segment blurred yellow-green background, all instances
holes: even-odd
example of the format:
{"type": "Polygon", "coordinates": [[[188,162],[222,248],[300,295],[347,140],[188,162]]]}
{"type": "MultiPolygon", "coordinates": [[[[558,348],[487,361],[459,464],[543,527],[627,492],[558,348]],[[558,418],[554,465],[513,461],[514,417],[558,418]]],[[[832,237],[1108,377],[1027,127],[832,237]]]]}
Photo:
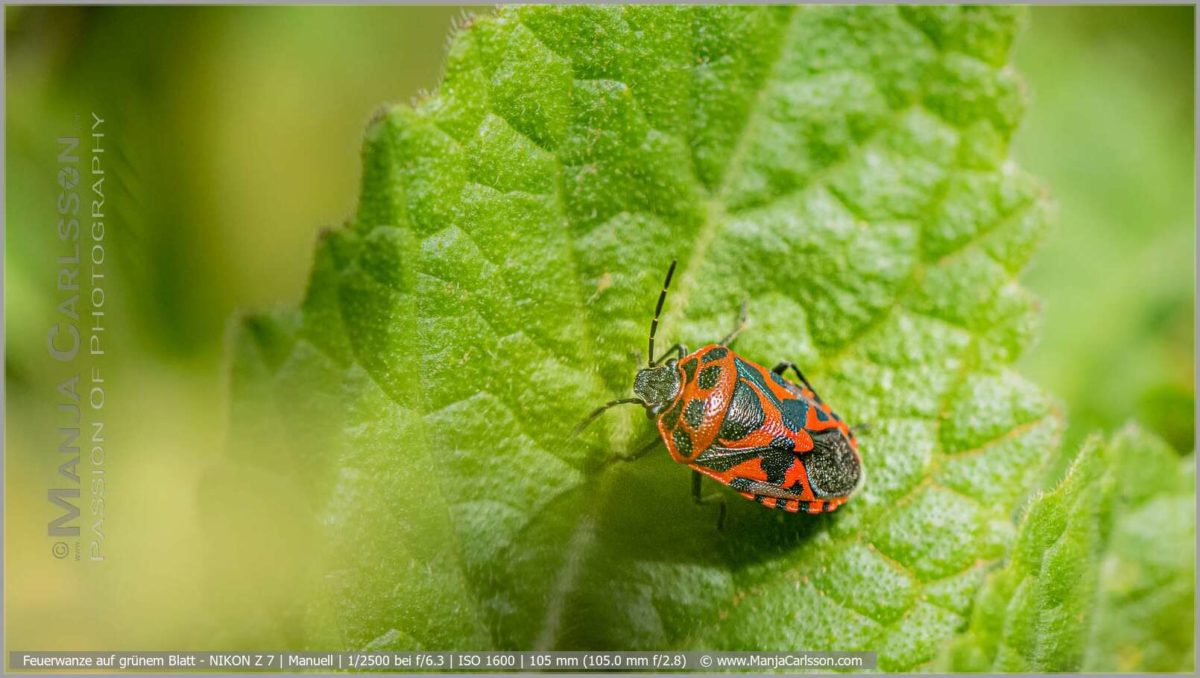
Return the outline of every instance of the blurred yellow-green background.
{"type": "MultiPolygon", "coordinates": [[[[220,598],[222,574],[202,565],[204,541],[196,504],[197,483],[224,448],[226,410],[225,344],[229,319],[239,309],[295,303],[302,295],[316,232],[349,216],[358,190],[360,133],[382,103],[408,100],[436,84],[448,30],[463,10],[449,7],[295,8],[8,8],[5,13],[7,95],[5,248],[6,396],[6,642],[9,649],[269,648],[287,644],[232,593],[220,598]],[[44,531],[49,512],[44,493],[55,472],[45,457],[55,455],[53,391],[61,370],[46,357],[45,334],[54,317],[56,136],[82,129],[93,110],[106,118],[110,144],[110,346],[102,364],[110,376],[106,556],[102,564],[53,560],[44,531]]],[[[1073,446],[1090,430],[1113,430],[1133,415],[1181,450],[1194,449],[1194,250],[1193,9],[1186,7],[1034,7],[1014,58],[1028,85],[1030,106],[1014,150],[1017,162],[1046,182],[1058,205],[1058,219],[1024,281],[1045,303],[1041,341],[1022,360],[1021,369],[1063,400],[1070,424],[1067,444],[1073,446]]],[[[264,564],[263,585],[286,586],[288,561],[304,558],[303,547],[264,564]]]]}

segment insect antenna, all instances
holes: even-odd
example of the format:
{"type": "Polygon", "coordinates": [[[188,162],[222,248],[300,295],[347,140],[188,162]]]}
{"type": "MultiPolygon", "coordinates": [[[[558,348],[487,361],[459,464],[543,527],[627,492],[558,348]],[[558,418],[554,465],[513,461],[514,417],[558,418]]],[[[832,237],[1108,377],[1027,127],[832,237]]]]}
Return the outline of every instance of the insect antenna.
{"type": "Polygon", "coordinates": [[[626,404],[634,404],[645,405],[645,402],[639,398],[625,398],[627,399],[612,400],[597,408],[578,424],[573,430],[572,437],[578,436],[583,430],[607,410],[615,406],[626,404]]]}
{"type": "Polygon", "coordinates": [[[654,367],[654,341],[661,313],[672,277],[677,265],[677,260],[672,260],[664,282],[663,287],[658,300],[655,312],[650,329],[648,351],[648,365],[654,367]]]}

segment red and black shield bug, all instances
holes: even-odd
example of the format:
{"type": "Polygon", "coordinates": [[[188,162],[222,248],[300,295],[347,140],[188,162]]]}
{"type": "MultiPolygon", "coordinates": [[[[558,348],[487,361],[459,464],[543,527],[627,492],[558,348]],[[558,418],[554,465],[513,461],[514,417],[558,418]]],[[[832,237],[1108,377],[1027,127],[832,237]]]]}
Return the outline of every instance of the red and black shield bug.
{"type": "MultiPolygon", "coordinates": [[[[611,401],[593,411],[576,429],[576,434],[609,408],[622,404],[640,404],[657,423],[658,432],[673,460],[693,468],[693,498],[701,503],[700,481],[705,474],[766,507],[813,514],[830,512],[842,505],[861,484],[864,476],[854,432],[819,396],[795,363],[781,361],[771,371],[734,353],[728,346],[745,325],[745,308],[736,329],[718,343],[706,345],[691,354],[679,343],[654,359],[654,340],[665,298],[677,263],[673,261],[667,274],[650,329],[648,366],[638,371],[633,386],[635,397],[611,401]],[[789,369],[801,382],[795,385],[782,376],[789,369]]],[[[658,446],[658,439],[628,458],[636,458],[658,446]]]]}

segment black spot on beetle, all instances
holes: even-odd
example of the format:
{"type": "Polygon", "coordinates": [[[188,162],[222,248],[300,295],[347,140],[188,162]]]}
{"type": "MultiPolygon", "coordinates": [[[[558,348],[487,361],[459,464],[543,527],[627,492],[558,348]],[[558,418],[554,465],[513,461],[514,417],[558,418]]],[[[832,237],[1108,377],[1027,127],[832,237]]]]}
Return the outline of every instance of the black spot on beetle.
{"type": "Polygon", "coordinates": [[[668,430],[673,430],[677,426],[681,410],[681,402],[677,402],[662,415],[662,421],[668,430]]]}
{"type": "Polygon", "coordinates": [[[735,490],[745,492],[751,490],[753,481],[740,477],[734,477],[729,484],[729,487],[735,490]]]}
{"type": "Polygon", "coordinates": [[[723,472],[759,455],[760,448],[733,449],[716,444],[714,444],[697,457],[696,462],[705,467],[719,472],[723,472]]]}
{"type": "Polygon", "coordinates": [[[697,381],[698,385],[701,389],[706,390],[713,388],[718,383],[723,369],[718,365],[712,365],[701,370],[697,381]]]}
{"type": "Polygon", "coordinates": [[[685,383],[690,383],[694,378],[698,365],[697,360],[692,359],[683,363],[681,366],[685,374],[685,383]]]}
{"type": "Polygon", "coordinates": [[[787,471],[793,462],[794,458],[791,442],[784,438],[782,444],[778,438],[771,443],[770,447],[764,449],[761,455],[761,466],[767,477],[766,482],[781,487],[787,471]]]}
{"type": "Polygon", "coordinates": [[[705,409],[705,404],[703,400],[695,399],[688,404],[684,417],[686,422],[694,429],[698,429],[702,423],[705,409]]]}
{"type": "Polygon", "coordinates": [[[804,426],[807,417],[808,405],[803,399],[790,399],[781,401],[779,408],[780,409],[782,422],[786,428],[793,432],[797,432],[804,426]]]}
{"type": "Polygon", "coordinates": [[[672,433],[672,438],[676,446],[676,450],[679,455],[686,457],[690,457],[692,453],[693,449],[692,441],[690,436],[683,428],[678,428],[672,433]]]}
{"type": "Polygon", "coordinates": [[[735,363],[737,368],[738,376],[752,383],[759,388],[763,395],[771,404],[778,405],[780,401],[774,394],[768,386],[760,371],[745,361],[735,357],[735,363]]]}
{"type": "Polygon", "coordinates": [[[718,434],[719,438],[730,441],[740,440],[761,426],[765,419],[765,415],[760,402],[754,391],[743,382],[739,381],[735,386],[730,404],[718,434]]]}
{"type": "Polygon", "coordinates": [[[703,363],[709,363],[719,361],[728,355],[728,349],[720,347],[711,350],[704,356],[703,363]]]}

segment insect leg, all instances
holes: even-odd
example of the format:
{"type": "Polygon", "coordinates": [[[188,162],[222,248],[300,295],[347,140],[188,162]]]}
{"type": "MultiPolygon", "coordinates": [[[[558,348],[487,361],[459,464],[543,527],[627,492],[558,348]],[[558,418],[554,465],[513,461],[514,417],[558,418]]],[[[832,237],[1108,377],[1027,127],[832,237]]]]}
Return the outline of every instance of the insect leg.
{"type": "Polygon", "coordinates": [[[604,412],[612,407],[624,404],[636,404],[645,405],[644,401],[638,398],[627,398],[623,399],[613,400],[595,409],[574,428],[572,434],[572,438],[577,436],[589,425],[604,412]]]}
{"type": "Polygon", "coordinates": [[[670,354],[675,353],[677,358],[680,359],[688,353],[686,347],[679,343],[677,343],[670,347],[657,359],[650,362],[650,367],[656,366],[663,362],[670,354]]]}
{"type": "Polygon", "coordinates": [[[743,331],[747,325],[748,317],[748,299],[743,299],[740,310],[738,322],[734,329],[718,343],[722,346],[727,346],[736,339],[737,335],[743,331]]]}
{"type": "Polygon", "coordinates": [[[693,500],[696,504],[701,505],[715,501],[719,504],[719,512],[717,526],[718,531],[723,531],[726,515],[726,503],[724,497],[717,495],[702,496],[702,480],[703,474],[698,471],[693,470],[692,483],[692,490],[693,500]]]}
{"type": "Polygon", "coordinates": [[[776,374],[781,375],[789,368],[793,370],[801,382],[820,399],[815,390],[808,381],[796,364],[788,361],[782,361],[771,370],[776,374]]]}
{"type": "Polygon", "coordinates": [[[646,444],[636,450],[636,451],[629,455],[620,457],[621,461],[631,462],[638,459],[657,448],[661,439],[657,436],[646,444]]]}

